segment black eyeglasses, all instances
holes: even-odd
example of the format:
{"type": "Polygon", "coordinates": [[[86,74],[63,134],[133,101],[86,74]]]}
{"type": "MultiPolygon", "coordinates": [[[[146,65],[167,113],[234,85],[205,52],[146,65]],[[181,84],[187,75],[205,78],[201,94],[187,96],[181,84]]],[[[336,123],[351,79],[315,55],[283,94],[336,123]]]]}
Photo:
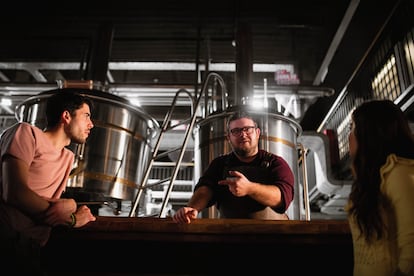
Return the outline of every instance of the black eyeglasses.
{"type": "Polygon", "coordinates": [[[230,130],[230,133],[235,136],[240,136],[242,132],[245,132],[247,134],[251,134],[254,132],[252,131],[256,129],[256,126],[245,126],[247,127],[239,128],[234,128],[230,130]]]}

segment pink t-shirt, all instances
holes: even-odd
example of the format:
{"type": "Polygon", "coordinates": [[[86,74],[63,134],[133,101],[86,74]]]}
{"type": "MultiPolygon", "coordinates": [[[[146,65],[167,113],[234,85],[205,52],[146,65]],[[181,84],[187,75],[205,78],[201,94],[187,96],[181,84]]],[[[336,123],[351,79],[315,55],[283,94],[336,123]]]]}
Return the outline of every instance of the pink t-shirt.
{"type": "MultiPolygon", "coordinates": [[[[71,169],[73,165],[74,154],[68,149],[57,150],[51,143],[42,130],[23,121],[5,130],[2,134],[0,140],[0,145],[1,159],[7,154],[15,157],[23,161],[29,165],[28,187],[41,196],[53,198],[59,198],[66,187],[66,183],[71,169]]],[[[2,177],[0,177],[0,224],[7,225],[19,232],[24,236],[38,241],[40,245],[44,246],[49,238],[51,227],[47,225],[40,224],[15,207],[4,202],[2,193],[5,183],[2,182],[2,177]]]]}
{"type": "Polygon", "coordinates": [[[57,150],[51,143],[42,130],[27,123],[23,122],[11,127],[2,135],[1,144],[1,158],[6,154],[11,155],[25,162],[29,167],[29,178],[28,186],[39,195],[47,197],[59,198],[65,188],[68,177],[73,164],[74,157],[73,153],[69,149],[57,150]]]}

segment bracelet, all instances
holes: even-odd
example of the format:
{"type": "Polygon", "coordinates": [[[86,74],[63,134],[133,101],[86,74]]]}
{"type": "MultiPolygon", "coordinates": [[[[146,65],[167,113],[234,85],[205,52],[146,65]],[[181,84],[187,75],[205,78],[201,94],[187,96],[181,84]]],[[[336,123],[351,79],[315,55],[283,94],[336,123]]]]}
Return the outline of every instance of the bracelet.
{"type": "Polygon", "coordinates": [[[77,222],[75,214],[73,213],[72,212],[70,218],[71,216],[71,223],[69,225],[70,227],[74,227],[76,224],[76,220],[77,222]]]}

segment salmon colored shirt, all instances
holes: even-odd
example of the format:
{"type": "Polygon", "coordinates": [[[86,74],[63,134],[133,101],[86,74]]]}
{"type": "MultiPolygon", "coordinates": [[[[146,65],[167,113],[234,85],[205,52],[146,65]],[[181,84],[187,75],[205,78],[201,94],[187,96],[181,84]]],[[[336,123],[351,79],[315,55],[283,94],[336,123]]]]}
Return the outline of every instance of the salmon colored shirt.
{"type": "MultiPolygon", "coordinates": [[[[74,156],[73,152],[66,148],[61,150],[57,150],[46,136],[42,130],[26,122],[18,123],[7,129],[2,133],[0,141],[1,159],[6,155],[14,156],[29,165],[28,187],[41,196],[51,198],[59,198],[64,190],[73,164],[74,156]]],[[[46,242],[49,230],[43,225],[39,225],[30,218],[15,208],[4,202],[3,188],[5,184],[0,176],[0,192],[1,196],[0,205],[0,223],[4,223],[8,224],[18,231],[39,240],[42,244],[46,242]]]]}

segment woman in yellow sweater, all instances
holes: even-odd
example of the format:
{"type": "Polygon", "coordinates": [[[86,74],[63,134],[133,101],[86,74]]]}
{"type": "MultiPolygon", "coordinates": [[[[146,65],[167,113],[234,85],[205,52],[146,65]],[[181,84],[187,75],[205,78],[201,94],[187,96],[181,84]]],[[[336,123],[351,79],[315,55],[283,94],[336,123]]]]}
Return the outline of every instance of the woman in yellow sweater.
{"type": "Polygon", "coordinates": [[[347,208],[354,249],[354,276],[383,275],[414,275],[414,138],[406,117],[399,107],[389,100],[377,100],[365,102],[355,109],[352,115],[351,131],[349,137],[350,156],[352,160],[352,170],[354,179],[347,208]]]}

